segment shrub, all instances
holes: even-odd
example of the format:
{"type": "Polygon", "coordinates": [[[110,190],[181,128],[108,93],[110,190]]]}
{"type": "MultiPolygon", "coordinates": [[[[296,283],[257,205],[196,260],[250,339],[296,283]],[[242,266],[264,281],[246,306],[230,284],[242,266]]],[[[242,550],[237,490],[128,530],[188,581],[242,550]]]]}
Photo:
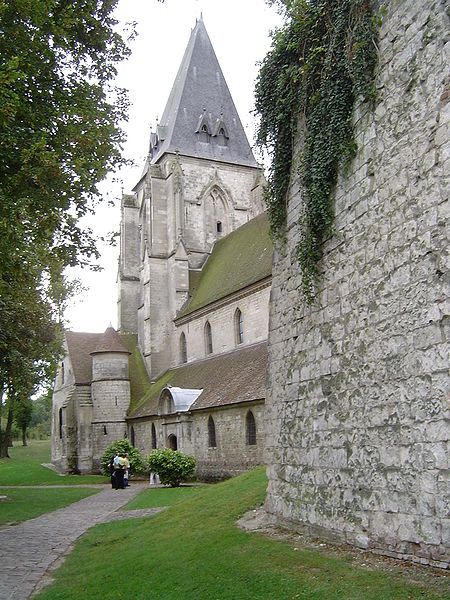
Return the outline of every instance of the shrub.
{"type": "Polygon", "coordinates": [[[150,471],[156,473],[159,477],[162,484],[168,484],[174,487],[178,487],[182,481],[191,478],[195,472],[196,461],[194,457],[182,453],[171,449],[159,449],[152,452],[147,456],[147,461],[150,471]]]}
{"type": "Polygon", "coordinates": [[[148,471],[148,467],[139,450],[134,447],[127,438],[120,440],[116,440],[107,447],[101,459],[102,472],[107,475],[110,475],[109,466],[110,462],[116,453],[128,453],[128,457],[129,459],[131,472],[134,474],[144,474],[148,471]]]}

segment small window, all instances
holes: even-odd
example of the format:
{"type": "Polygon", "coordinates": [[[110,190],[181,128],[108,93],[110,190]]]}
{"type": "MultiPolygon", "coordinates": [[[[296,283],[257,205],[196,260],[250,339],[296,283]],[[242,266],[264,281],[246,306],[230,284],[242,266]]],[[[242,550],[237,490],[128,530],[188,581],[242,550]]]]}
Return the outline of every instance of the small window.
{"type": "Polygon", "coordinates": [[[217,221],[216,227],[217,233],[222,233],[222,223],[221,221],[217,221]]]}
{"type": "Polygon", "coordinates": [[[62,439],[63,435],[63,408],[60,408],[59,411],[59,438],[62,439]]]}
{"type": "Polygon", "coordinates": [[[134,445],[135,447],[135,431],[133,426],[131,426],[130,433],[130,441],[133,447],[134,445]]]}
{"type": "Polygon", "coordinates": [[[103,434],[106,435],[107,435],[107,429],[105,424],[103,427],[103,434]]]}
{"type": "Polygon", "coordinates": [[[252,411],[248,411],[246,418],[246,441],[247,445],[256,445],[256,425],[254,416],[252,411]]]}
{"type": "Polygon", "coordinates": [[[216,439],[216,435],[214,419],[210,416],[209,415],[208,422],[208,446],[211,447],[215,447],[217,446],[216,439]]]}
{"type": "Polygon", "coordinates": [[[180,348],[180,359],[181,363],[186,363],[187,361],[187,346],[186,337],[184,332],[182,332],[180,336],[180,340],[179,344],[180,348]]]}
{"type": "Polygon", "coordinates": [[[61,383],[64,384],[65,382],[65,366],[63,361],[61,364],[61,383]]]}
{"type": "Polygon", "coordinates": [[[244,340],[243,323],[243,317],[242,313],[239,308],[237,308],[234,315],[234,323],[235,337],[235,341],[237,345],[241,344],[244,340]]]}
{"type": "Polygon", "coordinates": [[[151,430],[151,448],[153,449],[157,449],[157,444],[156,429],[154,423],[152,423],[151,430]]]}
{"type": "Polygon", "coordinates": [[[176,451],[177,449],[177,439],[176,435],[172,434],[171,433],[168,437],[168,447],[171,449],[176,451]]]}
{"type": "Polygon", "coordinates": [[[204,331],[205,339],[205,350],[206,354],[210,354],[213,352],[212,333],[211,326],[208,320],[205,325],[204,331]]]}
{"type": "Polygon", "coordinates": [[[208,143],[210,142],[210,135],[207,124],[203,124],[199,132],[199,139],[201,142],[208,143]]]}
{"type": "Polygon", "coordinates": [[[228,140],[224,129],[222,128],[220,128],[218,132],[216,137],[218,145],[225,146],[227,146],[228,142],[228,140]]]}

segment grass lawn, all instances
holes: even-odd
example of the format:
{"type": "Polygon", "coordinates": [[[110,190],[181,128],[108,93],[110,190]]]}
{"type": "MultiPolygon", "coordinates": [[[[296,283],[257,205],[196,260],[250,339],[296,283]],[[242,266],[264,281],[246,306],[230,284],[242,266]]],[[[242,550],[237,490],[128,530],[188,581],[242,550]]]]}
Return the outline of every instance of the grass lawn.
{"type": "Polygon", "coordinates": [[[187,486],[183,486],[174,488],[153,488],[141,491],[125,508],[129,510],[151,508],[166,506],[170,506],[182,500],[189,498],[195,494],[201,492],[204,486],[187,486]]]}
{"type": "MultiPolygon", "coordinates": [[[[331,553],[294,546],[290,543],[240,531],[235,525],[236,519],[249,509],[262,504],[265,495],[266,481],[262,468],[222,483],[203,487],[193,492],[189,492],[169,509],[151,518],[133,519],[100,525],[90,530],[76,545],[75,549],[55,575],[56,583],[36,596],[36,600],[88,600],[101,598],[105,600],[326,600],[433,600],[449,598],[444,577],[415,574],[417,570],[389,565],[389,569],[380,570],[357,566],[349,554],[331,553]],[[412,583],[412,572],[417,580],[412,583]]],[[[141,506],[152,501],[153,490],[140,498],[141,506]]]]}
{"type": "Polygon", "coordinates": [[[0,495],[5,495],[8,499],[0,501],[0,526],[9,523],[14,523],[33,518],[45,513],[50,512],[98,492],[99,490],[84,488],[37,488],[33,489],[10,489],[0,490],[0,495]]]}
{"type": "Polygon", "coordinates": [[[0,486],[15,485],[55,485],[97,483],[108,483],[107,477],[96,475],[86,475],[82,476],[72,475],[61,476],[49,469],[41,466],[41,463],[50,463],[50,440],[40,441],[30,440],[29,446],[25,447],[18,445],[8,451],[11,458],[7,459],[0,459],[0,486]]]}

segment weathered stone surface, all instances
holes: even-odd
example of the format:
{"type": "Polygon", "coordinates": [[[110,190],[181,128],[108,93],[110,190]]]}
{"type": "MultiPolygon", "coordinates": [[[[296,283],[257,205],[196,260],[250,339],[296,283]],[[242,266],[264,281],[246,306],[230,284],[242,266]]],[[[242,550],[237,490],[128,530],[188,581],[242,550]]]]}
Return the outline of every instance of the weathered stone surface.
{"type": "Polygon", "coordinates": [[[374,111],[362,104],[354,113],[358,152],[348,172],[340,176],[335,196],[335,236],[326,245],[321,270],[323,274],[317,300],[311,308],[305,305],[300,294],[298,264],[292,260],[299,235],[295,225],[302,204],[297,181],[292,181],[288,212],[287,242],[275,252],[270,318],[266,453],[269,466],[269,493],[265,509],[281,520],[288,519],[302,523],[328,537],[380,552],[443,567],[450,562],[448,531],[449,466],[448,347],[448,230],[444,227],[448,218],[449,129],[450,117],[448,15],[442,1],[408,1],[387,3],[379,40],[378,99],[374,111]]]}

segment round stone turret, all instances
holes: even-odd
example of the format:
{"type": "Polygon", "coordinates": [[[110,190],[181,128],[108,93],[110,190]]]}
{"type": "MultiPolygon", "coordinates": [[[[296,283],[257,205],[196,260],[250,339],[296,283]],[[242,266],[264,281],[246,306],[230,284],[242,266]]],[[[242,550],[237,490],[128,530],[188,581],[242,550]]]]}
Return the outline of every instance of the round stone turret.
{"type": "Polygon", "coordinates": [[[106,329],[95,350],[90,353],[92,358],[92,374],[91,393],[93,409],[92,429],[93,433],[93,452],[94,466],[98,466],[101,457],[107,445],[116,440],[124,438],[126,431],[125,417],[130,404],[129,359],[130,352],[123,344],[118,333],[111,326],[106,329]]]}

